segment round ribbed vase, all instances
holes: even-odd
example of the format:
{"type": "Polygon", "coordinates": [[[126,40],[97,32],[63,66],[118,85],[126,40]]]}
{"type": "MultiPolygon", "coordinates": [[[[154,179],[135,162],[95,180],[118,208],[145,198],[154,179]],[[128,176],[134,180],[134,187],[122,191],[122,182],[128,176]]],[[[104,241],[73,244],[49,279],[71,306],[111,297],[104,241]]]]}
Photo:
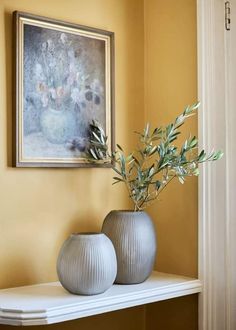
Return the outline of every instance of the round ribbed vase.
{"type": "Polygon", "coordinates": [[[134,284],[143,282],[149,277],[153,269],[156,252],[156,241],[155,230],[151,219],[146,212],[120,211],[111,211],[105,218],[102,228],[102,232],[104,233],[109,237],[113,244],[116,252],[117,260],[117,276],[115,282],[121,284],[134,284]]]}
{"type": "Polygon", "coordinates": [[[57,271],[59,279],[64,288],[73,294],[88,295],[92,295],[102,293],[113,285],[117,272],[117,264],[115,250],[109,238],[102,233],[80,233],[78,234],[72,234],[64,243],[60,251],[57,263],[57,271]]]}

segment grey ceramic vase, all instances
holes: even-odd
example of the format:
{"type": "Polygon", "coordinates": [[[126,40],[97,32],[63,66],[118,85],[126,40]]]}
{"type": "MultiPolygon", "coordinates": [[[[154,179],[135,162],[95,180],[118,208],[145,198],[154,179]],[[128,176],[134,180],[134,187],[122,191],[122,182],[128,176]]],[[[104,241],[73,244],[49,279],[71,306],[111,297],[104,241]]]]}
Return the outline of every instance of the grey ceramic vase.
{"type": "Polygon", "coordinates": [[[110,288],[114,282],[117,272],[117,262],[114,248],[109,238],[102,233],[81,233],[77,234],[72,234],[64,243],[60,251],[57,263],[57,271],[59,279],[64,288],[73,294],[88,295],[100,294],[110,288]]]}
{"type": "Polygon", "coordinates": [[[105,218],[102,228],[102,232],[104,233],[109,237],[113,244],[116,252],[117,260],[117,276],[115,282],[121,284],[134,284],[143,282],[149,277],[153,269],[156,252],[156,239],[154,226],[151,219],[146,212],[120,211],[111,211],[105,218]]]}

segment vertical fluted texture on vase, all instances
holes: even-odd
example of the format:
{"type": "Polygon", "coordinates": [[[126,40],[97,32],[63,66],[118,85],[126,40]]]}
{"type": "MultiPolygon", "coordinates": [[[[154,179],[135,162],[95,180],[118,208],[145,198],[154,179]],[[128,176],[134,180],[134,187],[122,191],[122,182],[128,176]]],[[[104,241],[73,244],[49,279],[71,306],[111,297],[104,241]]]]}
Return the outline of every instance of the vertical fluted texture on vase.
{"type": "Polygon", "coordinates": [[[77,294],[89,295],[102,293],[112,286],[116,276],[117,270],[117,264],[115,250],[110,240],[105,234],[100,233],[98,234],[73,234],[65,241],[60,251],[57,263],[57,271],[60,282],[66,289],[72,293],[77,294]]]}
{"type": "Polygon", "coordinates": [[[156,251],[156,241],[155,230],[151,219],[146,212],[115,211],[111,211],[106,217],[103,224],[102,231],[104,233],[109,237],[113,244],[116,252],[117,260],[117,276],[115,282],[122,284],[129,284],[140,283],[146,280],[152,271],[155,259],[156,251]]]}

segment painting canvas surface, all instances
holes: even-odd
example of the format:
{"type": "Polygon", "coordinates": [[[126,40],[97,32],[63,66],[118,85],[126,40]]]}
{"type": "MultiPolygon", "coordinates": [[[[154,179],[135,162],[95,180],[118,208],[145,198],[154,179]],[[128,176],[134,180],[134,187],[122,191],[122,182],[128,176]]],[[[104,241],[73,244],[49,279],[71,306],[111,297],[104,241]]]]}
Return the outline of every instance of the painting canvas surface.
{"type": "Polygon", "coordinates": [[[85,157],[85,151],[88,146],[89,122],[95,118],[106,130],[105,77],[105,41],[77,34],[69,33],[33,25],[24,24],[24,41],[23,112],[23,158],[38,159],[73,159],[85,157]]]}

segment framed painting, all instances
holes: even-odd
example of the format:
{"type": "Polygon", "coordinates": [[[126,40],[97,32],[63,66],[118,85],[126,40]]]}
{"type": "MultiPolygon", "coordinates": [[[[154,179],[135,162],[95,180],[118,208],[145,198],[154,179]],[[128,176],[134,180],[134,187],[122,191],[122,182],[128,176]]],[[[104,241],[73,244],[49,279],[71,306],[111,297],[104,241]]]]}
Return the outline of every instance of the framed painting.
{"type": "Polygon", "coordinates": [[[97,121],[103,128],[108,138],[108,146],[110,151],[114,151],[114,33],[102,30],[64,22],[20,12],[14,12],[15,50],[16,61],[15,66],[15,112],[14,164],[19,167],[110,167],[110,163],[103,161],[90,163],[87,151],[89,147],[90,124],[93,120],[97,121]]]}

